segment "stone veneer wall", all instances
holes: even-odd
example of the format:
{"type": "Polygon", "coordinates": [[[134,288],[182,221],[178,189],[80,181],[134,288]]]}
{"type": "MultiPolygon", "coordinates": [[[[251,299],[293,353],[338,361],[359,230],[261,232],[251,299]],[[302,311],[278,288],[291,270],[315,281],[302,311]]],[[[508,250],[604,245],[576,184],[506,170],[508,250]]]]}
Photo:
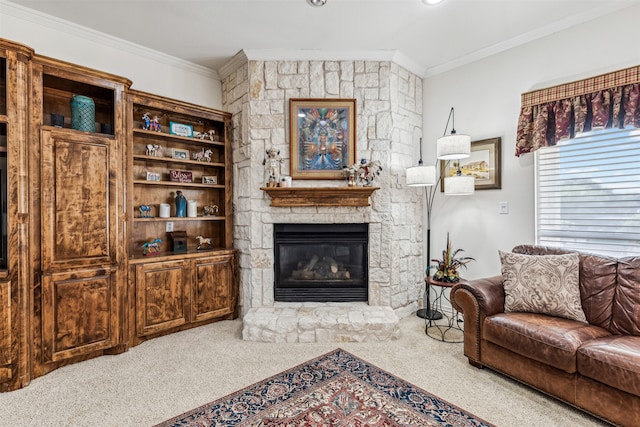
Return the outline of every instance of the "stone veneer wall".
{"type": "MultiPolygon", "coordinates": [[[[422,124],[422,79],[391,61],[270,61],[248,60],[242,51],[221,71],[224,108],[233,114],[234,245],[239,251],[241,313],[246,314],[249,309],[274,306],[273,293],[273,223],[341,223],[364,222],[370,224],[369,283],[369,305],[392,307],[400,318],[416,311],[424,286],[423,236],[422,227],[423,208],[421,191],[404,187],[405,169],[415,163],[422,124]],[[384,171],[373,184],[382,188],[373,194],[370,207],[271,208],[269,196],[260,189],[266,182],[263,162],[267,148],[276,147],[283,158],[282,175],[289,175],[289,133],[288,104],[290,98],[355,98],[357,106],[357,157],[381,161],[384,171]]],[[[347,183],[339,181],[294,181],[292,186],[341,186],[347,183]]]]}

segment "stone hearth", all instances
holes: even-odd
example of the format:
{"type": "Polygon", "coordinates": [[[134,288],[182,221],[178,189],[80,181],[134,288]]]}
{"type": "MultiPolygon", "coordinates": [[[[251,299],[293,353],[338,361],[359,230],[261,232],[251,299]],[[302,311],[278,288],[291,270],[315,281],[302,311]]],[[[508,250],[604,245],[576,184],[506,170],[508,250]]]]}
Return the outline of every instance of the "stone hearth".
{"type": "MultiPolygon", "coordinates": [[[[241,52],[221,70],[224,107],[233,114],[234,243],[239,252],[241,314],[244,320],[243,337],[250,340],[267,341],[356,341],[396,338],[398,319],[416,312],[423,290],[422,192],[405,187],[405,169],[415,163],[422,124],[422,80],[392,61],[273,61],[251,60],[241,52]],[[380,161],[384,171],[373,184],[379,187],[370,198],[371,206],[333,206],[274,207],[268,194],[260,188],[267,182],[263,162],[266,151],[272,147],[281,151],[283,176],[289,174],[288,102],[290,98],[355,98],[357,111],[356,157],[380,161]],[[274,301],[274,271],[273,226],[277,223],[369,223],[368,303],[282,303],[274,301]]],[[[346,181],[294,181],[292,187],[345,187],[346,181]]]]}
{"type": "Polygon", "coordinates": [[[390,307],[371,306],[366,303],[283,303],[277,302],[271,307],[261,307],[249,310],[243,319],[243,339],[248,340],[267,342],[357,342],[397,339],[400,333],[398,317],[390,307]]]}

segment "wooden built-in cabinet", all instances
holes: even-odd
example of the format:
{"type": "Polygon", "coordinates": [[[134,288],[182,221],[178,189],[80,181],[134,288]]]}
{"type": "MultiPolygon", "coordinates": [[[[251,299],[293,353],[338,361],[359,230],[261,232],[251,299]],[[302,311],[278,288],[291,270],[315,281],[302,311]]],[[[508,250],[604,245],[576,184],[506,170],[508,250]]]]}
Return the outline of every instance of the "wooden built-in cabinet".
{"type": "Polygon", "coordinates": [[[128,79],[36,54],[25,46],[0,38],[0,391],[14,390],[60,366],[102,355],[122,352],[146,339],[237,315],[237,262],[231,235],[231,189],[230,114],[132,90],[128,79]],[[72,129],[72,100],[75,95],[91,98],[95,106],[95,125],[85,130],[72,129]],[[147,145],[207,153],[211,161],[148,155],[147,145]],[[198,204],[197,217],[175,218],[173,199],[177,190],[198,204]],[[188,250],[174,254],[166,232],[168,222],[188,236],[188,250]],[[140,217],[140,204],[156,207],[160,203],[171,203],[171,218],[140,217]],[[206,133],[206,139],[170,134],[171,122],[187,125],[196,131],[206,133]],[[158,116],[163,129],[159,132],[142,129],[142,113],[158,116]],[[169,181],[169,170],[189,171],[198,182],[178,183],[169,181]],[[160,238],[162,251],[153,257],[142,255],[143,242],[160,238]],[[198,235],[212,239],[213,246],[198,249],[194,238],[198,235]],[[147,182],[146,172],[158,173],[161,181],[147,182]],[[217,206],[215,213],[204,215],[204,206],[217,206]],[[215,184],[201,182],[203,176],[215,178],[215,184]]]}
{"type": "Polygon", "coordinates": [[[39,376],[64,364],[111,352],[122,352],[128,345],[124,342],[126,314],[123,310],[126,301],[125,201],[126,173],[123,167],[127,143],[125,128],[125,92],[132,83],[127,79],[49,58],[35,55],[32,61],[31,119],[29,132],[31,151],[29,172],[31,241],[30,250],[34,314],[32,325],[32,376],[39,376]],[[89,131],[71,129],[72,101],[74,95],[89,97],[95,103],[95,126],[89,131]],[[52,114],[63,116],[65,121],[59,127],[52,124],[52,114]]]}
{"type": "Polygon", "coordinates": [[[147,337],[188,327],[218,318],[232,318],[236,316],[237,297],[236,258],[232,245],[230,114],[142,92],[131,90],[128,94],[128,112],[130,136],[129,168],[131,172],[128,189],[130,226],[129,235],[130,293],[135,289],[134,318],[130,330],[135,332],[130,341],[134,344],[147,337]],[[194,215],[177,216],[175,198],[179,190],[189,202],[195,202],[197,207],[194,215]],[[174,252],[169,230],[187,234],[187,250],[174,252]],[[160,252],[145,255],[142,247],[146,243],[158,243],[160,252]],[[190,177],[187,183],[171,180],[171,171],[178,171],[190,177]],[[162,203],[169,205],[169,217],[160,217],[160,207],[162,203]],[[158,122],[159,129],[148,126],[143,120],[145,116],[158,122]],[[211,243],[200,245],[197,236],[209,239],[211,243]]]}

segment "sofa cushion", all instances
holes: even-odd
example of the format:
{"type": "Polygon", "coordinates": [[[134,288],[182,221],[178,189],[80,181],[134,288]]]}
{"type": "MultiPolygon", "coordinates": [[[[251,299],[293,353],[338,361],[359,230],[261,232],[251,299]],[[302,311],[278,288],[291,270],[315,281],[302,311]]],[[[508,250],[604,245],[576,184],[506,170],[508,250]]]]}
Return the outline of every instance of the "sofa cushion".
{"type": "Polygon", "coordinates": [[[640,257],[627,257],[619,260],[618,267],[618,285],[616,289],[612,313],[612,320],[610,330],[615,334],[640,336],[640,257]]]}
{"type": "Polygon", "coordinates": [[[637,396],[640,396],[640,337],[614,335],[609,337],[599,338],[585,344],[578,350],[577,361],[578,372],[582,375],[637,396]]]}
{"type": "Polygon", "coordinates": [[[609,336],[609,332],[603,328],[572,320],[539,314],[527,313],[502,313],[485,318],[482,331],[482,338],[518,354],[565,371],[569,373],[576,373],[576,351],[585,343],[595,338],[609,336]]]}
{"type": "Polygon", "coordinates": [[[505,292],[505,312],[525,312],[546,314],[584,322],[587,321],[581,305],[579,282],[579,254],[547,255],[526,255],[499,251],[505,292]]]}

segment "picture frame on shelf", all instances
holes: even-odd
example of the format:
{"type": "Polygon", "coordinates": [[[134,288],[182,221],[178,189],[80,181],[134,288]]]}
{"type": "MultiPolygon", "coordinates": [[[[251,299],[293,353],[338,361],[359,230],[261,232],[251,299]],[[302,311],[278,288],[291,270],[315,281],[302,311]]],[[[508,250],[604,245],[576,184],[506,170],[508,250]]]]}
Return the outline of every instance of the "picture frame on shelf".
{"type": "Polygon", "coordinates": [[[193,137],[193,127],[194,126],[185,124],[174,122],[170,122],[170,134],[179,136],[188,137],[193,137]]]}
{"type": "Polygon", "coordinates": [[[217,184],[217,176],[202,176],[202,184],[215,185],[217,184]]]}
{"type": "Polygon", "coordinates": [[[172,157],[173,159],[184,160],[189,160],[189,150],[176,148],[173,148],[171,152],[172,153],[172,157]]]}
{"type": "Polygon", "coordinates": [[[469,175],[475,177],[475,190],[501,189],[501,137],[497,137],[475,141],[471,142],[471,155],[467,158],[446,162],[442,159],[440,164],[441,176],[441,192],[444,192],[444,177],[455,176],[459,162],[461,171],[463,175],[469,175]]]}
{"type": "Polygon", "coordinates": [[[161,181],[161,178],[160,173],[155,172],[151,172],[147,171],[146,174],[146,180],[149,181],[153,181],[157,182],[161,181]]]}
{"type": "Polygon", "coordinates": [[[356,99],[304,99],[292,98],[289,103],[290,125],[290,174],[293,179],[343,180],[345,175],[343,169],[356,162],[356,99]]]}

